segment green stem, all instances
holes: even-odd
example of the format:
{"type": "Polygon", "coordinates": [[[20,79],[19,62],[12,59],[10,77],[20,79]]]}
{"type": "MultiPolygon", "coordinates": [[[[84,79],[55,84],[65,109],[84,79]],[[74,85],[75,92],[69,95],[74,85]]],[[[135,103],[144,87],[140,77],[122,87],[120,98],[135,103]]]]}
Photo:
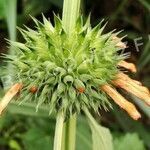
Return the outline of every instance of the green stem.
{"type": "Polygon", "coordinates": [[[7,25],[9,33],[9,36],[10,40],[15,41],[16,39],[16,27],[17,13],[17,0],[13,0],[9,1],[11,0],[6,0],[5,3],[5,11],[6,17],[5,15],[6,19],[7,25]]]}
{"type": "MultiPolygon", "coordinates": [[[[60,149],[69,150],[75,150],[75,146],[76,132],[76,115],[71,116],[69,120],[65,123],[65,127],[63,121],[64,121],[64,117],[63,114],[58,114],[56,124],[55,134],[54,143],[54,150],[62,150],[60,149]],[[63,129],[63,125],[64,127],[64,132],[63,129]]],[[[79,15],[80,7],[81,0],[64,0],[63,9],[62,21],[63,27],[68,35],[72,35],[71,34],[74,30],[76,23],[76,21],[79,15]]]]}
{"type": "Polygon", "coordinates": [[[62,145],[62,150],[75,150],[76,135],[76,114],[74,114],[74,115],[70,117],[70,119],[66,122],[64,126],[63,137],[64,137],[62,145]]]}
{"type": "Polygon", "coordinates": [[[64,115],[62,111],[58,113],[57,116],[55,130],[54,145],[54,146],[53,150],[61,150],[62,139],[63,131],[64,117],[64,115]]]}
{"type": "Polygon", "coordinates": [[[64,0],[63,11],[62,23],[65,30],[69,35],[72,31],[73,31],[75,27],[76,21],[80,13],[80,8],[81,0],[64,0]]]}
{"type": "MultiPolygon", "coordinates": [[[[74,31],[77,19],[79,17],[80,11],[81,0],[64,0],[63,11],[62,19],[62,23],[63,27],[68,35],[72,35],[70,34],[74,31]]],[[[76,133],[76,114],[72,115],[74,116],[69,117],[71,118],[65,123],[63,134],[64,139],[62,141],[62,150],[75,150],[76,133]]]]}

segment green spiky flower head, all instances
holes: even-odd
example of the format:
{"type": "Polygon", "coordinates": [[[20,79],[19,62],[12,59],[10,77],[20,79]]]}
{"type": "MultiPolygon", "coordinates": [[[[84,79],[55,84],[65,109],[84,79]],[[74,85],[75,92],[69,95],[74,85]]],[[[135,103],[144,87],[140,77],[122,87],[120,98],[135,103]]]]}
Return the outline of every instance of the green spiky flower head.
{"type": "Polygon", "coordinates": [[[100,90],[100,86],[110,82],[118,71],[117,66],[118,62],[124,58],[122,55],[118,55],[117,51],[121,49],[116,45],[119,41],[114,38],[118,33],[111,32],[106,34],[102,34],[105,25],[101,26],[102,22],[92,29],[90,23],[90,16],[84,24],[82,17],[78,18],[74,31],[69,34],[66,33],[63,27],[61,19],[54,15],[54,27],[43,15],[43,24],[34,18],[33,19],[36,25],[36,30],[33,30],[26,27],[26,30],[20,29],[26,43],[13,42],[9,42],[16,47],[16,52],[15,56],[9,55],[7,57],[13,65],[15,70],[14,81],[23,83],[23,88],[21,92],[20,99],[21,103],[27,101],[37,104],[36,109],[41,105],[48,105],[50,113],[53,112],[57,112],[60,110],[64,111],[67,115],[80,111],[84,107],[97,111],[100,106],[104,107],[106,109],[111,106],[105,94],[100,90]]]}

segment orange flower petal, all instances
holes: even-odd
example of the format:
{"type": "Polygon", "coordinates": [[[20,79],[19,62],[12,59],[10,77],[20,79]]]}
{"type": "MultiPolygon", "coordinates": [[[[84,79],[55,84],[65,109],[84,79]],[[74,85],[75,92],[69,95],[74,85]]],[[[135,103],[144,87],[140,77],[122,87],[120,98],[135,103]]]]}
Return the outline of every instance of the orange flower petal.
{"type": "Polygon", "coordinates": [[[136,108],[132,103],[128,101],[120,94],[114,89],[108,85],[104,85],[100,88],[105,92],[113,99],[115,103],[119,105],[122,109],[126,110],[131,117],[135,120],[139,120],[137,119],[141,118],[141,116],[139,112],[138,112],[136,108]]]}
{"type": "Polygon", "coordinates": [[[150,94],[149,89],[143,86],[142,85],[140,82],[132,79],[127,75],[121,72],[116,75],[117,79],[119,79],[123,80],[127,82],[136,88],[140,90],[140,91],[145,93],[149,95],[150,97],[150,94]]]}
{"type": "Polygon", "coordinates": [[[114,85],[123,89],[130,93],[134,94],[134,95],[143,100],[144,100],[145,103],[150,106],[150,94],[149,90],[145,87],[141,85],[135,83],[135,81],[130,78],[126,75],[122,73],[120,73],[116,75],[117,79],[111,82],[114,84],[114,85]]]}
{"type": "MultiPolygon", "coordinates": [[[[131,81],[132,83],[143,87],[141,82],[140,82],[136,80],[131,79],[130,77],[122,72],[120,72],[116,75],[116,79],[122,79],[126,81],[131,81]]],[[[148,91],[149,91],[149,90],[148,89],[148,91]]]]}
{"type": "Polygon", "coordinates": [[[22,86],[22,84],[20,83],[16,83],[18,84],[13,85],[10,90],[6,93],[4,97],[0,102],[0,115],[2,113],[5,108],[6,108],[8,104],[17,93],[21,90],[22,86]]]}
{"type": "Polygon", "coordinates": [[[143,86],[142,85],[142,83],[136,80],[133,80],[132,78],[132,80],[135,84],[143,86]]]}
{"type": "Polygon", "coordinates": [[[137,71],[136,67],[133,63],[129,63],[125,61],[124,62],[123,60],[119,62],[118,65],[118,66],[123,67],[131,71],[132,72],[136,73],[137,71]]]}
{"type": "Polygon", "coordinates": [[[122,42],[118,42],[116,45],[116,47],[123,49],[127,48],[126,44],[122,42]]]}

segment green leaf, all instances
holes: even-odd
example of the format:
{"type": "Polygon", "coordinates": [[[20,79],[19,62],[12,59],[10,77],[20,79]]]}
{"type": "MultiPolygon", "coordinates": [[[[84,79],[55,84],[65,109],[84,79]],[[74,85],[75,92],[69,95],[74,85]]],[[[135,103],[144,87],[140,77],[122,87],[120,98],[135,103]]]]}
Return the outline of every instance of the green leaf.
{"type": "Polygon", "coordinates": [[[134,134],[127,133],[125,136],[118,138],[117,137],[114,141],[114,149],[117,150],[127,150],[125,149],[132,150],[145,150],[144,146],[143,141],[140,140],[138,134],[134,133],[134,134]]]}
{"type": "Polygon", "coordinates": [[[91,150],[92,148],[92,140],[91,135],[90,128],[87,123],[87,122],[83,117],[79,117],[77,125],[77,135],[76,140],[77,138],[76,145],[76,149],[79,150],[91,150]]]}
{"type": "Polygon", "coordinates": [[[93,146],[93,150],[99,150],[97,149],[106,150],[113,150],[113,146],[111,133],[110,133],[109,129],[106,128],[101,126],[101,125],[98,124],[89,112],[88,110],[84,110],[85,113],[87,117],[92,133],[93,146]]]}
{"type": "Polygon", "coordinates": [[[47,134],[42,130],[39,128],[32,128],[28,130],[29,131],[25,133],[22,138],[24,143],[25,147],[26,150],[36,150],[34,149],[39,150],[52,150],[53,141],[53,137],[47,134]]]}
{"type": "MultiPolygon", "coordinates": [[[[47,105],[47,107],[45,106],[40,106],[37,113],[35,109],[36,106],[37,105],[29,102],[28,104],[28,102],[24,103],[19,106],[19,102],[13,102],[8,105],[8,109],[7,109],[9,113],[14,114],[19,114],[28,116],[41,117],[46,117],[46,118],[50,116],[48,114],[49,110],[47,105]]],[[[54,118],[53,114],[51,117],[53,116],[54,118]]]]}
{"type": "Polygon", "coordinates": [[[120,110],[119,108],[114,105],[113,106],[113,112],[115,115],[117,121],[123,131],[128,132],[134,132],[138,133],[138,134],[143,141],[145,145],[149,148],[150,148],[150,144],[149,140],[150,138],[149,129],[146,129],[141,122],[138,121],[138,122],[135,121],[128,116],[125,112],[121,111],[120,110]]]}

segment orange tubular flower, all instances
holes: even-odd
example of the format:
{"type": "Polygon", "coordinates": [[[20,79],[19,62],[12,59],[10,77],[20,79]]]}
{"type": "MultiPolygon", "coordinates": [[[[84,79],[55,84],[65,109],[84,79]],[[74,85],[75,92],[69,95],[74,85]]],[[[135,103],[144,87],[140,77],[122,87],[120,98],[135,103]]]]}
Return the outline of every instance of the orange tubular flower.
{"type": "Polygon", "coordinates": [[[0,115],[1,115],[3,111],[7,106],[14,96],[16,96],[16,95],[22,88],[22,84],[20,83],[16,83],[18,84],[13,85],[10,90],[6,93],[3,99],[1,100],[0,105],[0,115]]]}
{"type": "Polygon", "coordinates": [[[115,103],[119,105],[122,109],[126,110],[131,117],[135,120],[138,120],[141,116],[139,112],[138,112],[136,108],[132,103],[128,101],[113,88],[112,87],[108,85],[105,85],[100,88],[105,92],[113,99],[115,103]]]}
{"type": "Polygon", "coordinates": [[[137,71],[136,67],[133,63],[129,63],[125,61],[120,61],[118,65],[118,66],[123,67],[131,71],[132,72],[136,73],[137,71]]]}
{"type": "Polygon", "coordinates": [[[112,81],[112,83],[116,86],[121,88],[133,94],[139,98],[143,100],[144,100],[145,103],[150,106],[150,93],[148,89],[140,84],[136,84],[138,83],[134,81],[136,80],[133,80],[123,73],[118,73],[116,77],[117,77],[116,80],[112,81]]]}
{"type": "MultiPolygon", "coordinates": [[[[116,75],[116,79],[112,81],[112,84],[125,90],[128,92],[133,94],[144,101],[146,104],[150,106],[150,92],[147,87],[142,86],[142,83],[138,81],[132,79],[127,75],[122,72],[120,72],[116,75]]],[[[114,101],[117,104],[123,109],[127,111],[130,116],[135,120],[139,119],[141,116],[139,112],[138,112],[136,108],[133,104],[129,102],[113,88],[109,85],[104,85],[100,87],[102,88],[101,89],[109,95],[114,101]]],[[[126,69],[130,70],[130,71],[135,73],[137,70],[135,65],[131,63],[129,63],[125,61],[120,61],[122,62],[119,62],[118,66],[123,67],[126,69]]]]}

